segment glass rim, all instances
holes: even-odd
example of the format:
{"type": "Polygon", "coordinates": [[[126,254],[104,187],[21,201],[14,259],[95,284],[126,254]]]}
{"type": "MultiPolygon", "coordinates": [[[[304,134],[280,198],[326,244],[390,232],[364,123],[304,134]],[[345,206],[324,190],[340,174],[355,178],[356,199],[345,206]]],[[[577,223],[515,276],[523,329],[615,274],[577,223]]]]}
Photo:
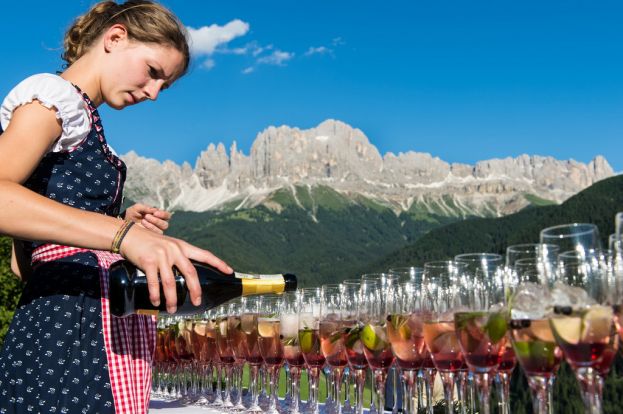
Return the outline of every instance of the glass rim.
{"type": "Polygon", "coordinates": [[[586,235],[598,230],[597,225],[590,223],[571,223],[567,224],[563,224],[552,226],[545,228],[540,231],[540,237],[544,237],[555,239],[563,239],[573,237],[577,237],[582,235],[586,235]],[[556,230],[568,229],[568,232],[558,233],[554,233],[556,230]],[[571,232],[572,229],[580,229],[580,232],[571,232]]]}
{"type": "Polygon", "coordinates": [[[540,248],[545,248],[556,250],[560,249],[558,245],[550,243],[521,243],[519,244],[511,245],[507,247],[506,251],[512,253],[530,253],[540,248]]]}
{"type": "Polygon", "coordinates": [[[461,263],[474,262],[482,261],[483,259],[499,261],[501,262],[503,260],[503,256],[501,254],[493,253],[481,252],[483,253],[474,252],[476,253],[465,253],[454,256],[454,261],[461,263]]]}
{"type": "Polygon", "coordinates": [[[423,267],[417,266],[406,266],[402,267],[399,267],[389,268],[387,272],[390,273],[409,273],[409,274],[413,271],[423,271],[424,269],[423,267]]]}
{"type": "Polygon", "coordinates": [[[388,278],[397,280],[399,277],[396,275],[391,273],[383,272],[378,272],[376,273],[365,273],[361,275],[361,280],[371,280],[371,281],[375,280],[379,280],[379,281],[384,277],[388,277],[388,278]]]}
{"type": "Polygon", "coordinates": [[[425,263],[424,266],[425,269],[441,269],[446,268],[450,265],[457,267],[464,268],[462,267],[467,268],[467,263],[463,262],[458,262],[454,260],[438,260],[434,261],[430,261],[425,263]]]}

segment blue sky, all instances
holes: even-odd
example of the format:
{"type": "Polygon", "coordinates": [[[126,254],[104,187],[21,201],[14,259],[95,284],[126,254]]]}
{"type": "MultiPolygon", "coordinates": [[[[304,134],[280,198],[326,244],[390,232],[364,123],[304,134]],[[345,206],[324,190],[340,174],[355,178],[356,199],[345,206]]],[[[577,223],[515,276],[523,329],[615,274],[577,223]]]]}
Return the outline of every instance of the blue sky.
{"type": "MultiPolygon", "coordinates": [[[[108,139],[120,154],[132,150],[154,159],[193,162],[209,143],[223,142],[228,148],[235,139],[246,155],[257,134],[270,125],[288,125],[308,129],[328,118],[338,119],[362,130],[382,153],[414,150],[430,153],[446,161],[472,163],[478,160],[529,153],[587,162],[599,153],[605,156],[617,172],[623,169],[623,3],[612,1],[539,0],[509,1],[377,1],[167,0],[162,2],[173,10],[186,25],[194,29],[196,56],[190,73],[154,101],[120,111],[101,109],[108,139]]],[[[3,97],[21,79],[34,73],[60,70],[62,35],[72,19],[90,6],[93,1],[54,2],[35,0],[2,4],[0,93],[3,97]]]]}

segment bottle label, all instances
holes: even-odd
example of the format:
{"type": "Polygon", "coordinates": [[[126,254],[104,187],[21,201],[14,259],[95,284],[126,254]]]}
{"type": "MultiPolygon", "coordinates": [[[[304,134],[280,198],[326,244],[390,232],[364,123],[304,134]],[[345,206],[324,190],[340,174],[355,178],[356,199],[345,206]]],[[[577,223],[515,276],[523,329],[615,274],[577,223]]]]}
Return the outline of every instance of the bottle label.
{"type": "Polygon", "coordinates": [[[283,275],[281,274],[266,274],[268,275],[260,274],[249,274],[237,272],[235,272],[234,275],[236,278],[243,279],[262,280],[283,281],[283,275]]]}
{"type": "Polygon", "coordinates": [[[159,314],[159,310],[151,309],[137,309],[136,312],[137,315],[147,315],[158,316],[159,314]]]}
{"type": "Polygon", "coordinates": [[[285,289],[285,282],[282,276],[278,278],[242,278],[242,296],[251,295],[275,293],[283,293],[285,289]]]}

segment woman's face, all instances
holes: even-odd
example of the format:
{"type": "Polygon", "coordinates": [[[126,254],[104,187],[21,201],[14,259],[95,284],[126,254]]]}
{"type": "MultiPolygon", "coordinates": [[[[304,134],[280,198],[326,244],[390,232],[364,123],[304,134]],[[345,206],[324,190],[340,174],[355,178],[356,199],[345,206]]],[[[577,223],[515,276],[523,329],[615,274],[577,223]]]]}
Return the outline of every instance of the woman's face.
{"type": "Polygon", "coordinates": [[[120,109],[147,100],[155,100],[160,92],[170,86],[179,76],[183,68],[183,54],[171,46],[162,46],[157,44],[136,42],[126,38],[119,41],[108,55],[105,63],[106,67],[102,68],[100,85],[103,101],[113,108],[120,109]]]}

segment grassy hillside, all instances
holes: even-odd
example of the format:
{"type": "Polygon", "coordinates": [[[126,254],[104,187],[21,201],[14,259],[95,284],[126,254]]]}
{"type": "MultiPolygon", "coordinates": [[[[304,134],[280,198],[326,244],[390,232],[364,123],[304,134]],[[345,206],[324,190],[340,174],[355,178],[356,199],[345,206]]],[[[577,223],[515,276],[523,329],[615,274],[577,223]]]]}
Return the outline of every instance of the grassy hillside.
{"type": "Polygon", "coordinates": [[[576,222],[589,222],[598,225],[604,243],[607,247],[607,238],[614,230],[614,217],[617,211],[623,211],[623,176],[616,176],[601,181],[572,197],[560,205],[551,205],[527,208],[517,213],[500,218],[474,218],[451,224],[431,231],[412,244],[396,251],[384,258],[366,267],[370,269],[386,269],[393,266],[420,265],[427,261],[448,258],[460,253],[469,252],[493,252],[504,253],[506,246],[521,243],[538,242],[540,229],[553,225],[576,222]]]}

